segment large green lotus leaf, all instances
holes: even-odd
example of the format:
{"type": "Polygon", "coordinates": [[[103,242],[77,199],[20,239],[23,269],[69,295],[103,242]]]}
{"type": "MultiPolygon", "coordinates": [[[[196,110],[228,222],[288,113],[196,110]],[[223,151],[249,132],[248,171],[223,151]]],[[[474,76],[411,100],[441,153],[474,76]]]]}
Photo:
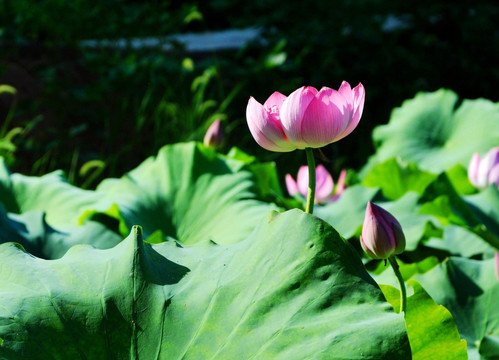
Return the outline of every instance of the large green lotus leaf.
{"type": "Polygon", "coordinates": [[[460,164],[456,164],[456,165],[445,172],[449,180],[457,192],[462,195],[468,195],[476,193],[477,189],[470,183],[468,176],[467,168],[466,168],[460,164]]]}
{"type": "MultiPolygon", "coordinates": [[[[143,224],[147,235],[160,230],[166,236],[193,242],[210,239],[222,243],[239,241],[249,233],[262,214],[269,210],[272,206],[256,199],[257,194],[266,195],[274,185],[275,167],[253,162],[249,164],[217,153],[196,143],[171,145],[161,150],[157,158],[150,158],[136,169],[119,180],[113,179],[104,181],[97,191],[85,191],[69,184],[60,171],[40,177],[32,177],[9,173],[5,166],[0,165],[0,201],[9,213],[16,214],[39,211],[44,213],[44,220],[51,227],[66,234],[62,237],[68,240],[67,245],[61,246],[61,251],[66,251],[73,242],[68,237],[76,238],[87,231],[77,228],[90,217],[99,217],[98,213],[107,214],[121,221],[120,232],[138,223],[143,224]]],[[[35,254],[52,259],[54,252],[37,250],[35,254]]],[[[111,232],[108,237],[116,237],[111,232]]]]}
{"type": "Polygon", "coordinates": [[[128,228],[139,223],[143,228],[146,237],[160,230],[166,237],[176,239],[185,244],[191,244],[201,241],[211,240],[221,244],[233,243],[244,239],[268,210],[276,207],[257,199],[255,186],[255,178],[250,171],[240,169],[245,165],[235,160],[229,160],[217,154],[214,150],[197,143],[183,143],[163,147],[156,157],[149,158],[138,167],[119,179],[106,179],[98,187],[96,192],[103,197],[96,209],[101,210],[108,209],[111,204],[116,203],[128,228]]]}
{"type": "Polygon", "coordinates": [[[367,202],[372,200],[379,193],[379,189],[370,188],[357,184],[346,189],[337,201],[323,206],[318,206],[313,210],[316,215],[330,224],[346,239],[359,234],[364,219],[367,202]]]}
{"type": "Polygon", "coordinates": [[[79,214],[83,213],[86,207],[94,206],[100,196],[93,192],[80,189],[68,183],[61,171],[54,172],[41,177],[32,177],[19,174],[10,174],[0,158],[0,243],[14,241],[22,245],[28,252],[45,259],[53,259],[61,257],[70,247],[76,244],[91,244],[98,248],[106,248],[114,246],[123,239],[118,235],[116,220],[104,215],[97,219],[88,219],[83,225],[78,223],[79,214]]]}
{"type": "MultiPolygon", "coordinates": [[[[408,281],[413,290],[413,294],[407,298],[405,317],[406,326],[412,352],[412,360],[468,360],[467,352],[466,341],[461,339],[455,323],[450,312],[444,307],[435,303],[435,302],[428,294],[418,282],[412,279],[408,281]]],[[[380,285],[388,301],[393,305],[396,310],[400,310],[400,291],[388,285],[380,285]]]]}
{"type": "Polygon", "coordinates": [[[497,210],[499,207],[499,191],[493,186],[478,194],[463,197],[458,194],[452,185],[447,175],[443,172],[434,182],[427,187],[420,201],[422,204],[420,210],[421,213],[432,215],[439,219],[443,225],[455,224],[463,227],[471,231],[481,237],[492,246],[499,249],[499,216],[497,210]]]}
{"type": "Polygon", "coordinates": [[[388,124],[375,128],[373,135],[374,140],[378,147],[375,154],[371,157],[363,173],[367,173],[372,166],[383,161],[396,156],[407,162],[416,162],[420,168],[437,174],[452,167],[458,163],[467,167],[473,153],[478,152],[484,154],[491,148],[499,144],[499,103],[494,103],[486,99],[466,100],[456,109],[458,98],[456,94],[449,90],[442,89],[432,93],[418,93],[415,98],[405,101],[400,108],[394,109],[388,124]]]}
{"type": "Polygon", "coordinates": [[[479,236],[463,227],[455,225],[450,225],[443,228],[444,232],[442,238],[430,238],[425,244],[425,246],[447,251],[451,254],[466,257],[470,257],[482,254],[484,253],[493,254],[494,248],[479,236]]]}
{"type": "Polygon", "coordinates": [[[481,261],[455,257],[451,257],[445,262],[426,273],[415,277],[423,286],[435,301],[451,311],[460,333],[467,340],[469,359],[499,359],[499,347],[493,345],[499,338],[499,308],[498,304],[499,294],[499,282],[495,275],[493,259],[481,261]]]}
{"type": "Polygon", "coordinates": [[[12,184],[11,175],[5,163],[5,159],[2,157],[0,157],[0,201],[5,209],[7,209],[12,212],[19,212],[19,208],[16,200],[12,190],[12,184]]]}
{"type": "MultiPolygon", "coordinates": [[[[469,205],[472,211],[481,223],[478,227],[484,227],[483,231],[487,231],[493,233],[499,240],[499,189],[495,186],[489,186],[488,188],[477,194],[464,197],[466,202],[469,205]]],[[[494,244],[499,251],[499,243],[494,243],[494,244]]],[[[481,233],[480,229],[476,229],[478,233],[481,233]]]]}
{"type": "Polygon", "coordinates": [[[3,164],[3,159],[0,165],[0,200],[7,212],[20,214],[31,211],[44,211],[47,223],[60,229],[67,229],[78,225],[78,218],[85,208],[93,206],[100,197],[92,191],[84,190],[69,184],[62,171],[56,171],[41,177],[34,177],[17,174],[10,174],[3,164]]]}
{"type": "Polygon", "coordinates": [[[97,250],[87,246],[74,246],[62,259],[47,261],[33,257],[12,243],[0,245],[0,338],[4,340],[0,350],[0,358],[17,359],[270,359],[410,359],[410,351],[403,319],[385,300],[379,288],[365,270],[359,257],[330,225],[297,209],[280,214],[273,213],[262,221],[248,238],[236,244],[222,246],[207,242],[183,247],[174,242],[165,242],[155,245],[142,242],[140,227],[134,227],[130,236],[112,249],[97,250]]]}
{"type": "Polygon", "coordinates": [[[373,167],[369,173],[362,179],[362,184],[369,187],[376,187],[380,188],[384,197],[391,200],[397,200],[409,191],[413,191],[422,194],[424,190],[436,177],[436,175],[419,169],[416,164],[412,163],[408,164],[403,162],[397,158],[391,158],[373,167]]]}
{"type": "Polygon", "coordinates": [[[71,231],[60,231],[53,228],[46,223],[44,213],[36,210],[26,212],[22,214],[16,214],[8,213],[2,208],[0,208],[0,243],[11,242],[19,243],[27,251],[31,254],[44,259],[56,259],[62,257],[69,248],[77,244],[90,244],[95,247],[103,249],[112,247],[119,243],[122,239],[118,234],[117,227],[119,225],[113,217],[102,218],[98,221],[88,220],[81,226],[74,227],[71,231]]]}
{"type": "Polygon", "coordinates": [[[237,147],[232,147],[225,158],[229,160],[231,159],[244,164],[243,168],[251,172],[254,176],[256,185],[260,195],[266,198],[282,197],[283,196],[279,181],[278,173],[274,162],[265,162],[263,163],[259,162],[257,158],[246,153],[237,147]]]}

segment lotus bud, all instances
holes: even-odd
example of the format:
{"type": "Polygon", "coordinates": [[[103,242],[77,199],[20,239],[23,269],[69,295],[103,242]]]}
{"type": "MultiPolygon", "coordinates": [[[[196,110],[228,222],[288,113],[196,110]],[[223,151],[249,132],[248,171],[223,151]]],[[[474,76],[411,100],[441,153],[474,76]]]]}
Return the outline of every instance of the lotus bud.
{"type": "Polygon", "coordinates": [[[205,134],[203,142],[205,146],[209,147],[213,147],[215,148],[219,147],[223,144],[224,136],[224,132],[222,127],[221,126],[221,121],[217,118],[210,126],[205,134]]]}
{"type": "Polygon", "coordinates": [[[490,185],[494,184],[499,187],[499,147],[493,147],[481,160],[480,154],[478,153],[473,154],[468,167],[468,177],[471,183],[476,187],[480,189],[483,189],[490,185]]]}
{"type": "Polygon", "coordinates": [[[405,237],[401,225],[389,212],[378,206],[368,201],[360,241],[363,249],[369,256],[375,259],[386,259],[394,255],[402,253],[405,249],[406,243],[405,237]]]}

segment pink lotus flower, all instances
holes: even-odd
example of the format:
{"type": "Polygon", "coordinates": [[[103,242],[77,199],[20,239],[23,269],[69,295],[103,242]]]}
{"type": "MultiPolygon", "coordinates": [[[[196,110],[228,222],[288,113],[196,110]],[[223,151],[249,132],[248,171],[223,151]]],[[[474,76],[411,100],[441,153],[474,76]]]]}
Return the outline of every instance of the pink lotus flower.
{"type": "Polygon", "coordinates": [[[359,123],[363,110],[365,95],[364,86],[360,84],[352,90],[348,82],[343,81],[338,91],[325,87],[318,91],[313,87],[303,87],[293,92],[282,105],[281,112],[281,119],[284,131],[290,142],[300,149],[307,148],[318,148],[339,140],[351,133],[359,123]]]}
{"type": "Polygon", "coordinates": [[[478,188],[483,189],[490,185],[495,184],[499,187],[499,147],[494,147],[487,153],[483,159],[480,158],[480,154],[478,153],[473,154],[468,169],[468,178],[473,185],[478,188]]]}
{"type": "Polygon", "coordinates": [[[302,87],[296,90],[288,97],[276,92],[267,100],[263,106],[251,97],[247,107],[247,121],[251,132],[256,141],[264,148],[273,151],[291,151],[295,149],[318,148],[339,140],[351,133],[359,123],[363,109],[365,97],[364,87],[361,83],[352,90],[348,82],[343,82],[337,91],[330,88],[324,87],[319,91],[313,87],[302,87]]]}
{"type": "MultiPolygon", "coordinates": [[[[341,171],[336,188],[334,188],[334,182],[330,173],[321,165],[316,166],[316,189],[314,203],[328,203],[337,200],[345,188],[346,170],[341,171]]],[[[298,172],[296,182],[290,174],[286,174],[285,179],[287,189],[289,194],[293,196],[298,193],[307,198],[308,190],[308,166],[301,166],[298,172]]]]}
{"type": "Polygon", "coordinates": [[[221,126],[221,121],[217,118],[210,126],[206,132],[204,138],[203,142],[205,146],[210,147],[219,147],[222,145],[224,138],[224,132],[222,127],[221,126]]]}
{"type": "Polygon", "coordinates": [[[400,253],[404,251],[406,243],[402,228],[399,222],[387,211],[369,201],[367,205],[360,241],[363,249],[369,256],[375,259],[386,259],[392,256],[400,253]]]}
{"type": "Polygon", "coordinates": [[[282,152],[294,151],[297,147],[290,143],[284,132],[280,117],[280,109],[287,96],[275,91],[263,105],[262,105],[251,96],[247,106],[246,113],[247,121],[251,134],[258,144],[269,151],[282,152]]]}

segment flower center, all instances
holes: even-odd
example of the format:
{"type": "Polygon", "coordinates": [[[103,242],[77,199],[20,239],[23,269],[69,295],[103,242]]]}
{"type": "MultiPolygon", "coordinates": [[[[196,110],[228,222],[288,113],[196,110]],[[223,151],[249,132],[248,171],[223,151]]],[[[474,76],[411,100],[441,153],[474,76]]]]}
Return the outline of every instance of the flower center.
{"type": "Polygon", "coordinates": [[[268,111],[269,109],[270,114],[273,114],[278,115],[279,114],[279,110],[277,105],[274,105],[270,107],[269,107],[268,111]]]}

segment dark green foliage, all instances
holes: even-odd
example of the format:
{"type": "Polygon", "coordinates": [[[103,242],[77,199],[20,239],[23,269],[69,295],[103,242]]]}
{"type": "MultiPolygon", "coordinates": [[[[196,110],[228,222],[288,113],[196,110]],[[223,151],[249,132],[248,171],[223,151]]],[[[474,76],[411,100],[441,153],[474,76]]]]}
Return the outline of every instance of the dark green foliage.
{"type": "MultiPolygon", "coordinates": [[[[88,161],[99,159],[106,165],[98,177],[117,176],[139,164],[143,158],[153,154],[164,144],[201,138],[209,123],[216,117],[223,118],[228,131],[228,142],[236,140],[241,148],[265,160],[273,160],[276,155],[260,150],[247,131],[243,110],[250,95],[263,102],[275,89],[287,94],[302,85],[338,87],[343,79],[355,84],[360,81],[366,86],[366,104],[363,117],[355,134],[325,149],[326,156],[334,160],[334,173],[346,166],[359,168],[373,149],[370,134],[375,125],[387,122],[391,109],[419,91],[433,91],[441,87],[452,89],[464,98],[498,98],[496,89],[499,40],[496,29],[499,11],[494,1],[448,3],[444,2],[348,1],[314,1],[313,5],[294,1],[285,5],[276,0],[246,2],[215,0],[203,2],[135,1],[73,1],[47,0],[34,3],[26,0],[3,0],[0,4],[0,34],[2,62],[0,80],[19,87],[21,105],[12,124],[24,127],[36,120],[36,128],[29,133],[29,141],[18,141],[13,169],[37,175],[61,168],[68,172],[70,181],[92,187],[99,182],[78,176],[78,169],[88,161]],[[84,49],[77,46],[80,40],[89,39],[163,36],[177,33],[252,27],[261,25],[266,46],[250,46],[239,51],[204,54],[187,54],[180,48],[167,54],[153,50],[84,49]],[[204,90],[195,85],[198,75],[206,85],[204,90]]],[[[283,173],[295,171],[298,161],[285,153],[283,173]]]]}

